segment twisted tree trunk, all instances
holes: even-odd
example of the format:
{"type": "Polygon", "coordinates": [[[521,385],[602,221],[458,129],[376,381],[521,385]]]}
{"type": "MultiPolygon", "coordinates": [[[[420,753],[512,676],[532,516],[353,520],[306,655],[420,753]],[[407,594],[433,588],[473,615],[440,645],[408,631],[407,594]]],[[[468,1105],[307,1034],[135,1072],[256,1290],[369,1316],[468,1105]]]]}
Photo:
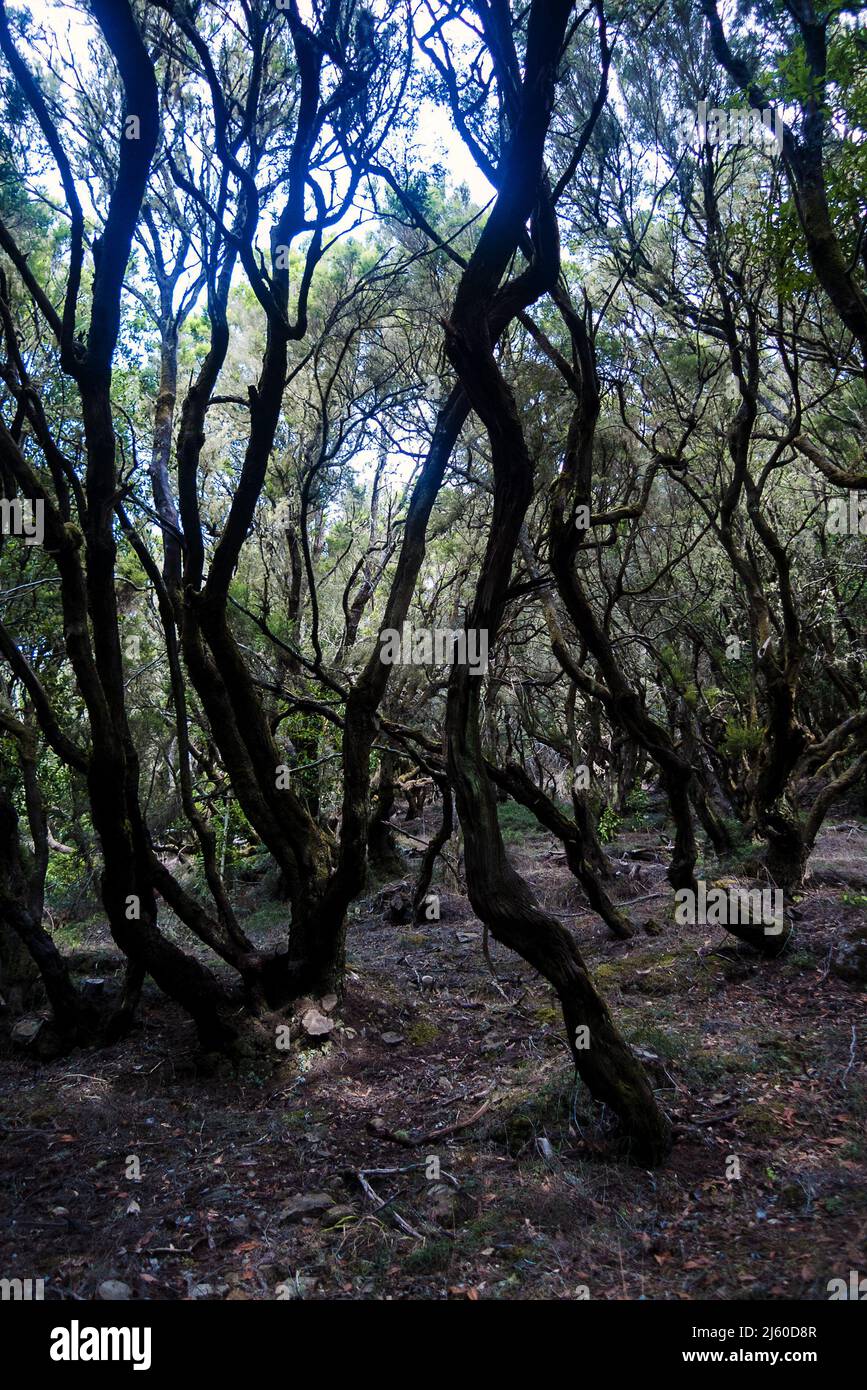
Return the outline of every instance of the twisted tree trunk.
{"type": "MultiPolygon", "coordinates": [[[[471,403],[488,432],[494,475],[494,503],[486,549],[468,622],[468,627],[486,631],[492,648],[504,614],[514,556],[533,491],[534,473],[516,403],[494,359],[491,310],[496,299],[523,307],[555,284],[560,264],[557,232],[543,180],[543,151],[554,99],[557,64],[571,7],[567,0],[542,5],[533,3],[528,21],[525,72],[513,119],[513,131],[501,165],[498,198],[461,280],[446,331],[446,350],[471,403]],[[501,279],[532,215],[532,260],[526,272],[499,289],[501,279]]],[[[480,729],[481,680],[465,666],[454,665],[449,684],[446,720],[448,768],[464,833],[468,890],[473,909],[498,941],[517,952],[549,980],[559,995],[576,1068],[596,1098],[609,1104],[620,1119],[635,1156],[646,1162],[661,1162],[670,1147],[670,1129],[641,1066],[616,1029],[569,932],[540,907],[527,884],[509,863],[499,828],[495,787],[486,769],[480,729]]]]}

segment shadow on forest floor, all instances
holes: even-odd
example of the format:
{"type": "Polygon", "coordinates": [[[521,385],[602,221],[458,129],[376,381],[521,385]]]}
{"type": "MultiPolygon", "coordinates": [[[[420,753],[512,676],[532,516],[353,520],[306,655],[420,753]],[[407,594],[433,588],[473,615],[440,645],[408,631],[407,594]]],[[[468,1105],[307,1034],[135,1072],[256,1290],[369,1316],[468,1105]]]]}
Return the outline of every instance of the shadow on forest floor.
{"type": "MultiPolygon", "coordinates": [[[[542,834],[525,834],[511,851],[544,903],[574,927],[616,1019],[644,1060],[679,1133],[670,1163],[653,1174],[618,1160],[606,1114],[575,1085],[552,992],[521,963],[491,942],[496,984],[481,952],[482,931],[463,898],[443,892],[440,923],[395,926],[373,912],[377,894],[360,904],[349,943],[350,980],[338,1030],[323,1046],[279,1054],[276,1067],[240,1077],[217,1064],[203,1075],[191,1026],[155,989],[146,990],[139,1028],[124,1044],[42,1065],[8,1053],[0,1059],[4,1180],[0,1192],[0,1275],[46,1279],[46,1298],[93,1298],[104,1279],[121,1280],[136,1298],[710,1298],[714,1299],[827,1298],[827,1282],[863,1265],[867,1207],[867,1077],[864,1030],[865,987],[836,977],[831,955],[845,928],[864,924],[865,829],[829,827],[821,839],[789,944],[780,959],[763,963],[716,928],[674,926],[662,863],[627,859],[626,852],[659,847],[660,834],[634,834],[616,841],[616,897],[629,902],[637,933],[630,943],[612,942],[587,909],[553,842],[542,834]]],[[[112,958],[111,944],[98,927],[71,931],[84,970],[112,958]]],[[[283,931],[281,910],[272,907],[252,919],[259,934],[283,931]]]]}

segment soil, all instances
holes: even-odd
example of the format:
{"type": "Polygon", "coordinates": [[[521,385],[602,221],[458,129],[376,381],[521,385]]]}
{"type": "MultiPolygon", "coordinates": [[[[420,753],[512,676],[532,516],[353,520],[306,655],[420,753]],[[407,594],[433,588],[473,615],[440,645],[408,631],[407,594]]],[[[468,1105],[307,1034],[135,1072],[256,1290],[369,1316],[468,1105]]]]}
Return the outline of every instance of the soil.
{"type": "MultiPolygon", "coordinates": [[[[618,943],[589,912],[556,844],[542,833],[517,834],[509,850],[545,905],[572,927],[623,1032],[645,1061],[678,1135],[669,1164],[651,1173],[626,1162],[610,1115],[577,1086],[550,988],[492,941],[488,968],[479,924],[462,895],[440,887],[441,919],[418,926],[393,924],[380,885],[357,905],[350,935],[348,988],[333,1032],[234,1072],[222,1059],[200,1056],[191,1025],[155,988],[146,987],[138,1028],[121,1044],[43,1064],[6,1048],[0,1058],[4,1182],[0,1188],[1,1274],[44,1279],[48,1299],[92,1299],[106,1279],[123,1281],[135,1299],[285,1299],[827,1299],[827,1283],[865,1265],[867,1166],[864,986],[837,978],[832,953],[846,928],[863,925],[867,898],[850,887],[863,876],[867,830],[828,826],[816,850],[787,947],[777,961],[763,961],[717,928],[675,926],[661,831],[636,831],[611,845],[614,896],[628,908],[637,935],[618,943]]],[[[79,974],[116,972],[120,961],[99,920],[59,930],[79,974]]],[[[286,938],[284,910],[271,903],[248,913],[247,926],[258,940],[286,938]]],[[[420,848],[405,842],[410,883],[420,848]]]]}

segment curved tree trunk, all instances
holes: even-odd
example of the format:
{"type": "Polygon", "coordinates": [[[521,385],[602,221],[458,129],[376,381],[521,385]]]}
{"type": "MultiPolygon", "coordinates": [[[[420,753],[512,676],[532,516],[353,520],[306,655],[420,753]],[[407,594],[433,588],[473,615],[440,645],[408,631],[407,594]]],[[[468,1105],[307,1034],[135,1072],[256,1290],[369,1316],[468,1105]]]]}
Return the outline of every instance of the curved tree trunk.
{"type": "MultiPolygon", "coordinates": [[[[487,630],[489,647],[493,646],[504,614],[512,566],[526,512],[532,498],[534,476],[516,404],[494,358],[489,316],[494,298],[514,299],[523,307],[555,284],[560,264],[557,233],[543,184],[543,150],[554,99],[557,60],[572,4],[561,1],[532,5],[528,25],[524,80],[513,116],[513,132],[503,160],[498,198],[460,283],[446,333],[446,351],[489,437],[494,475],[494,502],[487,545],[468,622],[470,629],[487,630]],[[500,289],[500,281],[532,214],[533,259],[526,273],[500,289]]],[[[614,1108],[637,1158],[651,1163],[663,1160],[670,1145],[670,1129],[641,1066],[616,1029],[607,1008],[594,987],[573,938],[559,922],[541,909],[527,884],[508,862],[498,822],[496,792],[485,766],[480,729],[481,680],[465,666],[454,665],[449,682],[446,723],[449,775],[464,833],[468,891],[474,910],[498,941],[516,951],[548,979],[559,995],[575,1065],[594,1096],[614,1108]]]]}
{"type": "Polygon", "coordinates": [[[577,792],[573,792],[573,803],[587,814],[579,821],[578,813],[572,821],[536,786],[520,766],[513,764],[499,770],[486,762],[486,769],[496,785],[507,789],[514,798],[533,812],[541,823],[562,841],[570,870],[583,888],[590,906],[601,917],[616,938],[623,940],[630,939],[634,933],[628,919],[611,900],[594,865],[594,847],[602,852],[595,835],[588,841],[585,828],[593,823],[589,809],[577,792]]]}

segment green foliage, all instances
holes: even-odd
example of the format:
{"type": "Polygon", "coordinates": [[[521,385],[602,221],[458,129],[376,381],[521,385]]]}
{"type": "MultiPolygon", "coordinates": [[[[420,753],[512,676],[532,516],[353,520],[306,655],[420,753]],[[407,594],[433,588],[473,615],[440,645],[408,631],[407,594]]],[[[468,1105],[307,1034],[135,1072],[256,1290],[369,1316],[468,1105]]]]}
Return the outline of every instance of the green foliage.
{"type": "Polygon", "coordinates": [[[649,820],[650,806],[649,794],[643,786],[639,784],[632,788],[626,799],[626,806],[629,813],[629,819],[634,827],[639,827],[646,824],[649,820]]]}
{"type": "Polygon", "coordinates": [[[427,1239],[424,1244],[409,1252],[404,1258],[404,1268],[415,1273],[440,1273],[449,1270],[453,1257],[453,1245],[448,1239],[427,1239]]]}
{"type": "Polygon", "coordinates": [[[855,907],[861,909],[867,909],[867,894],[846,891],[841,894],[841,900],[845,905],[855,907]]]}
{"type": "Polygon", "coordinates": [[[730,718],[726,721],[724,747],[726,752],[733,756],[753,754],[759,750],[762,746],[765,735],[765,729],[759,726],[743,723],[734,718],[730,718]]]}
{"type": "Polygon", "coordinates": [[[506,843],[519,843],[529,835],[540,834],[540,826],[537,818],[533,812],[522,804],[511,800],[498,804],[497,809],[498,821],[503,838],[506,843]]]}
{"type": "Polygon", "coordinates": [[[611,805],[606,804],[598,820],[597,831],[599,839],[602,844],[609,844],[617,835],[621,825],[621,819],[611,805]]]}

